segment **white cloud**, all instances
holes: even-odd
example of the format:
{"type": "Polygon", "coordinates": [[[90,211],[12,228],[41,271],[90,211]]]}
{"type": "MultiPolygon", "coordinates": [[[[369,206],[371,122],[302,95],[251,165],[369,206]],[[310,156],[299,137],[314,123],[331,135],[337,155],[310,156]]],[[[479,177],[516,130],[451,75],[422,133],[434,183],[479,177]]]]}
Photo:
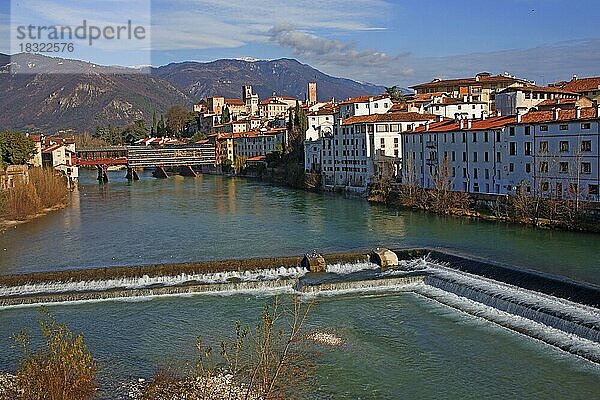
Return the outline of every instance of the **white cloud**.
{"type": "Polygon", "coordinates": [[[153,43],[155,50],[199,49],[218,48],[233,48],[256,42],[263,43],[269,40],[268,32],[274,25],[280,25],[301,23],[302,28],[338,31],[361,31],[386,29],[370,25],[369,21],[374,20],[389,8],[389,4],[382,0],[349,0],[342,2],[307,0],[301,2],[297,1],[281,0],[277,1],[269,0],[250,1],[246,0],[232,0],[225,2],[221,0],[176,0],[170,1],[158,0],[154,3],[153,14],[153,43]]]}
{"type": "Polygon", "coordinates": [[[292,25],[279,25],[272,28],[268,33],[271,40],[284,47],[291,49],[296,56],[317,61],[321,63],[348,66],[355,66],[372,67],[383,66],[398,61],[402,55],[398,55],[392,56],[385,53],[374,50],[357,50],[355,44],[320,37],[315,35],[297,30],[292,25]]]}

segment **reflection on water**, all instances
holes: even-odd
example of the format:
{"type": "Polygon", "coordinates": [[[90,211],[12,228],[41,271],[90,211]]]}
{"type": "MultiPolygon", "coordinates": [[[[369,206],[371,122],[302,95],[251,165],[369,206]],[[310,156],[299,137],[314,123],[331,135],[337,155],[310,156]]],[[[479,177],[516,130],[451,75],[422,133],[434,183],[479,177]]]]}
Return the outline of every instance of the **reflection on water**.
{"type": "Polygon", "coordinates": [[[242,179],[207,175],[194,178],[172,177],[165,180],[154,179],[149,172],[141,173],[141,181],[127,182],[122,171],[110,172],[110,184],[102,185],[95,182],[95,171],[82,171],[80,192],[73,193],[73,202],[69,208],[9,230],[0,236],[0,257],[0,274],[96,266],[129,265],[166,262],[264,256],[297,255],[316,249],[323,252],[366,249],[376,246],[401,247],[442,247],[485,258],[572,277],[600,285],[600,235],[536,230],[524,227],[473,221],[398,210],[372,205],[361,199],[347,199],[340,195],[310,193],[273,186],[242,179]]]}

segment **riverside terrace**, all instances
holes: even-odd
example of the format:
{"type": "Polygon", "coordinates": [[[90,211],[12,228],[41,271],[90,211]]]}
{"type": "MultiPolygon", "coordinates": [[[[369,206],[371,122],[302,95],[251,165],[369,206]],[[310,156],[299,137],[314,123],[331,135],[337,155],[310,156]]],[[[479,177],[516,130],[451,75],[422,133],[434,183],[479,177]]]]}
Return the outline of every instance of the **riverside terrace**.
{"type": "Polygon", "coordinates": [[[98,180],[102,182],[108,182],[107,168],[113,166],[127,166],[127,179],[138,180],[136,168],[155,168],[155,177],[168,178],[165,168],[178,168],[181,174],[191,176],[197,176],[193,167],[215,165],[215,146],[209,143],[198,143],[200,144],[155,147],[151,146],[123,146],[98,148],[78,149],[75,162],[78,167],[95,166],[98,170],[98,180]]]}
{"type": "Polygon", "coordinates": [[[487,320],[596,363],[600,363],[600,287],[508,266],[427,249],[385,251],[386,259],[381,257],[381,249],[369,253],[349,253],[295,257],[255,259],[107,268],[7,276],[0,277],[0,307],[24,307],[36,304],[108,300],[116,301],[128,297],[145,297],[255,292],[296,293],[306,296],[317,296],[322,293],[409,292],[487,320]],[[325,272],[312,272],[316,268],[325,272]],[[381,264],[393,265],[382,268],[381,264]]]}

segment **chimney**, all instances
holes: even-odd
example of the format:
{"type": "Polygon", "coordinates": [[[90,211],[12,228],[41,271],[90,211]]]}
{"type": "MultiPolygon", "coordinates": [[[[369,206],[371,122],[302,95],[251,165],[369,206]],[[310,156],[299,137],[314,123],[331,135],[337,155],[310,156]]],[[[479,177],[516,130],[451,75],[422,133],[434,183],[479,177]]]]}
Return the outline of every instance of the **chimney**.
{"type": "Polygon", "coordinates": [[[574,74],[572,78],[572,81],[574,81],[578,80],[578,76],[574,74]]]}
{"type": "Polygon", "coordinates": [[[519,107],[517,108],[517,112],[516,119],[517,123],[521,123],[522,120],[522,116],[526,113],[527,109],[528,108],[523,107],[519,107]]]}
{"type": "Polygon", "coordinates": [[[455,122],[457,122],[461,119],[460,117],[460,113],[456,113],[455,112],[454,117],[455,122]]]}
{"type": "Polygon", "coordinates": [[[436,122],[441,122],[443,119],[444,118],[440,115],[437,115],[436,118],[436,122]]]}
{"type": "Polygon", "coordinates": [[[462,130],[464,129],[464,120],[462,119],[460,119],[459,124],[459,129],[462,130]]]}
{"type": "Polygon", "coordinates": [[[425,131],[429,131],[430,126],[430,122],[428,120],[425,124],[425,131]]]}
{"type": "Polygon", "coordinates": [[[463,103],[467,103],[468,101],[468,97],[469,96],[465,95],[463,97],[463,103]]]}
{"type": "Polygon", "coordinates": [[[599,105],[597,101],[596,102],[595,100],[593,104],[596,110],[596,118],[600,118],[600,103],[599,105]]]}
{"type": "Polygon", "coordinates": [[[580,106],[576,106],[575,111],[575,117],[576,119],[580,119],[581,117],[581,108],[580,106]]]}
{"type": "Polygon", "coordinates": [[[481,114],[481,118],[482,120],[486,120],[487,116],[487,111],[483,110],[481,114]]]}
{"type": "Polygon", "coordinates": [[[467,121],[467,129],[471,129],[472,127],[472,121],[473,120],[469,119],[467,121]]]}
{"type": "Polygon", "coordinates": [[[553,118],[556,122],[559,118],[559,116],[560,108],[553,108],[553,118]]]}

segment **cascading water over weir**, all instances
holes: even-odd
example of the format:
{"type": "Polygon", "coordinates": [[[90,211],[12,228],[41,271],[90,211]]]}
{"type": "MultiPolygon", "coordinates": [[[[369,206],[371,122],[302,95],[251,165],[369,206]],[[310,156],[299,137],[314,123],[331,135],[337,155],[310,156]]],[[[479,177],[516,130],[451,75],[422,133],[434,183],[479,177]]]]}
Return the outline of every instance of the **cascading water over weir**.
{"type": "Polygon", "coordinates": [[[600,288],[594,286],[524,270],[425,249],[415,250],[375,251],[369,256],[364,253],[318,255],[272,259],[232,260],[228,261],[74,271],[61,273],[0,276],[0,307],[20,307],[48,303],[58,303],[172,295],[215,294],[231,292],[268,293],[298,293],[304,296],[333,295],[370,292],[409,292],[487,320],[600,364],[600,288]],[[316,273],[308,270],[325,271],[316,273]]]}

